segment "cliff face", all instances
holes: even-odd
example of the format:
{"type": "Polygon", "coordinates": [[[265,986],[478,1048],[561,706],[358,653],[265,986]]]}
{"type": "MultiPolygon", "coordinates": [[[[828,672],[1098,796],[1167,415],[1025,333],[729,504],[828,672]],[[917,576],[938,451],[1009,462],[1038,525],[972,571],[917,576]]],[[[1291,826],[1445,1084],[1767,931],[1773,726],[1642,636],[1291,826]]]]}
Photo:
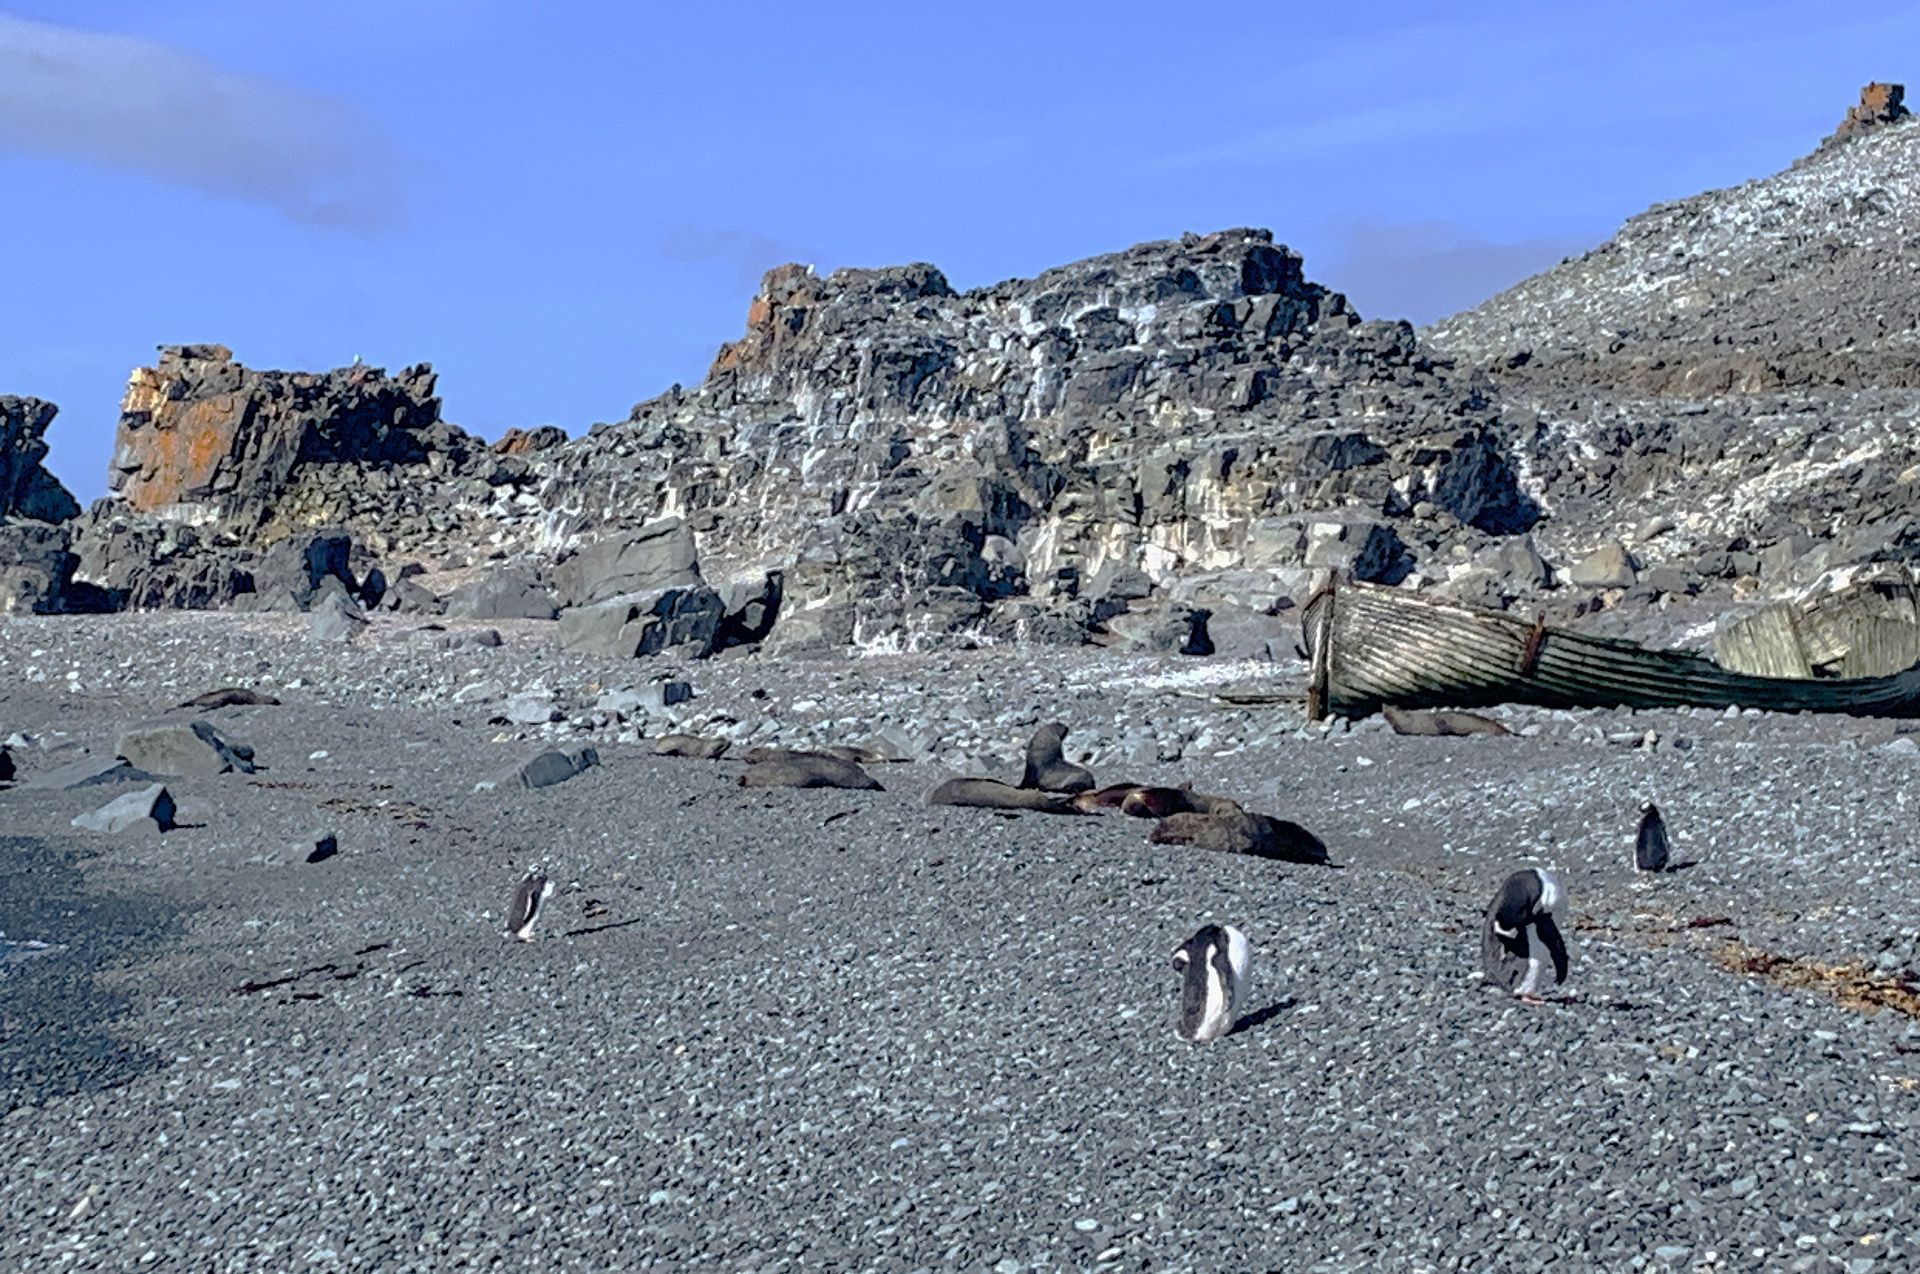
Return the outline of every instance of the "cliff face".
{"type": "Polygon", "coordinates": [[[1641,566],[1660,571],[1667,591],[1698,590],[1729,599],[1791,593],[1837,565],[1920,559],[1920,240],[1911,211],[1920,197],[1920,131],[1899,105],[1898,86],[1872,86],[1841,136],[1779,174],[1657,207],[1629,221],[1612,240],[1423,333],[1436,350],[1490,372],[1514,422],[1532,493],[1551,514],[1538,536],[1548,554],[1570,561],[1610,540],[1623,541],[1641,566]]]}
{"type": "Polygon", "coordinates": [[[536,522],[549,543],[678,514],[698,530],[702,559],[724,569],[783,567],[791,606],[836,608],[843,627],[855,609],[873,624],[899,623],[908,612],[945,627],[979,619],[997,602],[1009,613],[1083,620],[1102,584],[1122,572],[1168,588],[1201,574],[1252,569],[1303,583],[1311,555],[1355,557],[1372,540],[1384,574],[1441,566],[1445,550],[1524,530],[1534,517],[1497,430],[1487,386],[1429,358],[1405,324],[1362,322],[1339,295],[1304,278],[1299,257],[1254,229],[1148,244],[983,289],[957,293],[932,265],[839,271],[823,279],[796,265],[771,270],[749,308],[746,334],[722,349],[704,385],[640,403],[627,422],[533,457],[537,508],[496,507],[507,524],[536,522]]]}
{"type": "Polygon", "coordinates": [[[422,363],[393,376],[359,365],[323,373],[255,371],[233,361],[230,350],[216,345],[163,347],[157,365],[134,370],[123,401],[108,485],[128,509],[190,521],[218,523],[247,534],[277,520],[318,521],[340,513],[325,498],[352,501],[355,469],[423,467],[438,453],[465,453],[472,449],[462,433],[440,421],[432,370],[422,363]],[[289,507],[296,494],[305,494],[306,510],[289,507]]]}

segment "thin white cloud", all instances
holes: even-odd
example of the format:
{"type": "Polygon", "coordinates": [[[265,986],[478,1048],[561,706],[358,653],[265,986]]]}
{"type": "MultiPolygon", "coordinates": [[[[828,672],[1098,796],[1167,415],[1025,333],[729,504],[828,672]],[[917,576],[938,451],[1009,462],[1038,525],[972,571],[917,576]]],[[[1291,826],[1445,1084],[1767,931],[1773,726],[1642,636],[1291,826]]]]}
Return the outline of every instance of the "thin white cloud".
{"type": "Polygon", "coordinates": [[[398,212],[392,155],[379,130],[345,103],[272,80],[222,69],[195,54],[152,41],[0,15],[0,149],[75,157],[140,173],[214,194],[263,204],[301,222],[369,234],[391,224],[398,212]]]}

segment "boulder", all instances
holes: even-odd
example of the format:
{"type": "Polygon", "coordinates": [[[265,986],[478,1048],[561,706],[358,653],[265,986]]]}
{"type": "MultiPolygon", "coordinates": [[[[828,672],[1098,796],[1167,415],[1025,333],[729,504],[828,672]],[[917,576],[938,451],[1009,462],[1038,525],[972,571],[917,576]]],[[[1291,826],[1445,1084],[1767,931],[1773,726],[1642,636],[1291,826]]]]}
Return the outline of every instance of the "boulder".
{"type": "Polygon", "coordinates": [[[116,743],[116,754],[141,771],[160,776],[203,776],[235,771],[242,773],[255,773],[252,748],[229,742],[207,721],[198,720],[191,722],[165,722],[132,728],[122,733],[116,743]]]}
{"type": "Polygon", "coordinates": [[[456,589],[446,601],[445,613],[452,617],[482,619],[528,619],[553,620],[558,613],[553,597],[532,570],[522,567],[496,567],[479,578],[456,589]]]}
{"type": "Polygon", "coordinates": [[[16,768],[14,759],[10,748],[4,745],[0,745],[0,783],[12,783],[16,776],[16,768]]]}
{"type": "Polygon", "coordinates": [[[1209,610],[1168,602],[1160,606],[1115,615],[1106,621],[1106,628],[1132,649],[1155,653],[1178,653],[1190,655],[1210,655],[1215,651],[1208,632],[1209,610]]]}
{"type": "Polygon", "coordinates": [[[315,640],[333,643],[348,643],[355,639],[369,627],[369,621],[363,611],[344,594],[336,591],[327,591],[313,605],[308,618],[309,636],[315,640]]]}
{"type": "Polygon", "coordinates": [[[500,439],[491,446],[496,455],[517,456],[547,450],[565,443],[568,437],[564,429],[553,425],[545,425],[529,430],[522,430],[516,427],[507,429],[500,439]]]}
{"type": "Polygon", "coordinates": [[[616,658],[631,658],[670,651],[685,658],[703,658],[714,651],[724,610],[722,599],[711,588],[701,585],[630,594],[593,605],[573,608],[560,615],[560,645],[569,652],[616,658]]]}
{"type": "Polygon", "coordinates": [[[86,830],[108,834],[119,834],[130,830],[150,828],[162,832],[175,828],[176,807],[174,799],[164,785],[156,783],[138,791],[126,793],[93,812],[77,816],[70,821],[72,826],[86,830]]]}
{"type": "Polygon", "coordinates": [[[645,526],[634,532],[600,538],[585,545],[555,570],[555,581],[562,604],[569,607],[589,606],[625,595],[691,587],[701,584],[693,533],[682,519],[671,518],[645,526]]]}
{"type": "Polygon", "coordinates": [[[1594,550],[1572,566],[1569,577],[1575,586],[1601,589],[1630,588],[1637,580],[1637,565],[1624,546],[1616,542],[1610,542],[1594,550]]]}
{"type": "Polygon", "coordinates": [[[336,528],[296,533],[269,545],[253,572],[254,596],[247,604],[248,609],[262,611],[307,611],[326,581],[335,581],[345,595],[358,592],[359,586],[350,569],[352,538],[344,531],[336,528]]]}
{"type": "Polygon", "coordinates": [[[85,757],[34,775],[29,781],[29,786],[47,790],[72,790],[84,787],[131,782],[151,783],[156,776],[139,769],[117,757],[85,757]]]}
{"type": "Polygon", "coordinates": [[[0,519],[12,517],[48,523],[62,523],[80,514],[78,502],[43,465],[48,449],[43,436],[58,411],[54,404],[35,398],[0,394],[0,519]]]}
{"type": "Polygon", "coordinates": [[[779,615],[784,589],[784,573],[778,570],[750,572],[732,577],[718,586],[724,612],[717,644],[722,648],[754,644],[763,640],[770,634],[779,615]]]}
{"type": "Polygon", "coordinates": [[[502,787],[536,789],[555,785],[573,778],[600,763],[597,750],[591,746],[581,745],[565,749],[545,748],[519,762],[509,765],[478,785],[476,790],[490,790],[502,787]]]}
{"type": "Polygon", "coordinates": [[[69,535],[65,529],[47,522],[0,518],[0,613],[53,614],[68,609],[78,557],[69,550],[69,535]]]}

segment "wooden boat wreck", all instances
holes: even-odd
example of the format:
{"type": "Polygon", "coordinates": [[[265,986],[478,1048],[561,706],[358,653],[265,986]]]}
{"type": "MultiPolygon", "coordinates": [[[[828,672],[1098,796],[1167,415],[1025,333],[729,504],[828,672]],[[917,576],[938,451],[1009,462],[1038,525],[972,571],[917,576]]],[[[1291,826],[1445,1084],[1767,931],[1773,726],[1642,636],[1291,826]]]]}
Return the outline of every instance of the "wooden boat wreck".
{"type": "Polygon", "coordinates": [[[1629,641],[1592,636],[1503,613],[1422,597],[1385,586],[1348,582],[1322,589],[1306,606],[1301,625],[1311,666],[1308,709],[1311,718],[1368,716],[1387,704],[1405,707],[1482,707],[1514,702],[1560,708],[1742,707],[1781,712],[1820,712],[1893,717],[1920,716],[1920,665],[1886,676],[1838,679],[1773,677],[1733,672],[1692,651],[1651,650],[1629,641]]]}

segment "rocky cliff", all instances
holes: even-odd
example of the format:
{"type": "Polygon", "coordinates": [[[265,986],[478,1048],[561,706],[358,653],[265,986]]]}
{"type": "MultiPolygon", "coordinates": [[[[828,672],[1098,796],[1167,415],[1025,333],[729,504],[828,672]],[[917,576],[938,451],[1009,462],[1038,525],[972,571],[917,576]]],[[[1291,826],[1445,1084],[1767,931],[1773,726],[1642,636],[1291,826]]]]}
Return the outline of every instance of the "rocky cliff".
{"type": "Polygon", "coordinates": [[[43,437],[58,411],[54,404],[35,398],[0,394],[0,518],[18,518],[50,523],[66,522],[80,512],[74,496],[43,466],[48,449],[43,437]]]}
{"type": "Polygon", "coordinates": [[[960,293],[930,264],[816,275],[800,265],[771,270],[749,308],[746,334],[723,348],[703,385],[638,404],[628,421],[533,456],[535,502],[502,492],[492,512],[525,541],[559,546],[673,515],[688,520],[710,575],[780,568],[786,577],[785,631],[828,642],[909,629],[948,631],[978,625],[1014,636],[1079,635],[1146,601],[1270,606],[1304,586],[1309,566],[1351,565],[1376,578],[1442,577],[1535,518],[1504,443],[1489,385],[1430,357],[1405,323],[1363,322],[1340,295],[1304,278],[1300,258],[1255,229],[1151,243],[995,286],[960,293]]]}
{"type": "Polygon", "coordinates": [[[1871,86],[1878,126],[1857,126],[1779,174],[1650,209],[1629,221],[1612,240],[1422,333],[1435,349],[1494,377],[1528,475],[1527,488],[1548,515],[1535,534],[1548,556],[1575,562],[1594,550],[1622,551],[1628,588],[1650,598],[1696,592],[1725,600],[1789,593],[1839,565],[1920,557],[1920,239],[1911,213],[1920,192],[1920,129],[1898,111],[1898,86],[1871,86]]]}
{"type": "Polygon", "coordinates": [[[441,419],[432,368],[422,363],[391,377],[380,369],[358,365],[323,373],[252,370],[236,362],[223,345],[163,346],[156,366],[135,369],[123,400],[108,485],[125,509],[197,524],[214,524],[244,539],[271,540],[291,528],[339,520],[362,511],[374,513],[404,535],[416,510],[404,497],[407,489],[429,487],[468,466],[484,447],[441,419]]]}

